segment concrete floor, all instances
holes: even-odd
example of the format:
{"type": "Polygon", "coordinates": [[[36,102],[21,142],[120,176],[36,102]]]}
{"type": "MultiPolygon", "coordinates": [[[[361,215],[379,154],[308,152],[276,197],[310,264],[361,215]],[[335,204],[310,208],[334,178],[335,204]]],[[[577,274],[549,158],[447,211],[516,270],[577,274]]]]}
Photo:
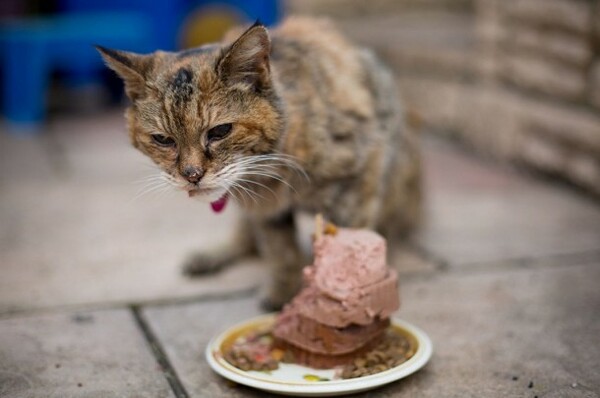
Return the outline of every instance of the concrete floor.
{"type": "MultiPolygon", "coordinates": [[[[122,114],[113,112],[91,118],[53,120],[43,135],[24,139],[0,133],[0,397],[263,397],[268,395],[226,382],[209,370],[202,353],[208,340],[222,328],[259,313],[256,288],[266,272],[258,263],[244,263],[215,276],[191,280],[180,275],[178,266],[190,251],[204,249],[227,239],[237,210],[230,208],[222,215],[213,215],[207,206],[187,199],[183,193],[152,193],[136,198],[140,179],[154,172],[147,159],[128,146],[122,114]]],[[[402,306],[397,315],[420,326],[433,338],[436,352],[428,365],[414,376],[356,397],[600,397],[600,288],[600,206],[560,186],[549,185],[474,158],[442,141],[423,139],[428,220],[412,249],[397,252],[392,265],[400,269],[402,306]]]]}

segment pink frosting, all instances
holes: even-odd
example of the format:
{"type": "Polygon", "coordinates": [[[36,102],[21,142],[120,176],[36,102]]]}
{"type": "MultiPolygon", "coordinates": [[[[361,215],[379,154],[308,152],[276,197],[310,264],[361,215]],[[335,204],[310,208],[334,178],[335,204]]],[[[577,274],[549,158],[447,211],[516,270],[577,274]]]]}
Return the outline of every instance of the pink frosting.
{"type": "Polygon", "coordinates": [[[328,295],[322,294],[315,285],[308,285],[292,303],[293,311],[299,313],[320,323],[337,328],[345,327],[351,324],[366,325],[372,323],[375,318],[384,319],[389,317],[399,306],[399,297],[397,289],[397,275],[395,271],[390,271],[384,279],[370,285],[361,287],[341,301],[335,299],[328,295]]]}
{"type": "Polygon", "coordinates": [[[381,236],[374,232],[366,230],[339,229],[337,235],[325,235],[316,241],[314,245],[315,266],[307,269],[304,275],[309,279],[313,279],[316,286],[325,294],[340,300],[344,300],[361,288],[381,281],[387,277],[388,271],[386,264],[386,242],[381,236]]]}
{"type": "Polygon", "coordinates": [[[304,268],[305,287],[284,310],[278,321],[279,325],[276,329],[278,337],[285,339],[287,319],[299,315],[325,325],[337,328],[343,328],[353,324],[358,325],[369,325],[377,319],[386,319],[400,306],[397,288],[397,273],[386,265],[386,242],[382,237],[374,232],[366,230],[338,229],[337,235],[324,235],[314,242],[315,264],[304,268]]]}

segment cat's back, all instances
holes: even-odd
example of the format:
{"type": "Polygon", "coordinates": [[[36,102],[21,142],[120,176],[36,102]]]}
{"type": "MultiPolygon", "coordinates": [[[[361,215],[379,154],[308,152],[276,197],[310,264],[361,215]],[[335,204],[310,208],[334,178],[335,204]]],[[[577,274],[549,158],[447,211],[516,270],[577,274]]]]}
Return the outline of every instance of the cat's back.
{"type": "Polygon", "coordinates": [[[272,47],[272,54],[275,63],[287,61],[287,57],[297,58],[298,54],[306,57],[318,56],[330,58],[332,62],[350,61],[352,57],[353,45],[344,37],[331,20],[319,17],[288,17],[281,24],[271,31],[272,47]]]}
{"type": "Polygon", "coordinates": [[[334,103],[339,108],[361,113],[366,117],[370,116],[371,100],[368,90],[364,83],[365,79],[365,70],[360,50],[348,40],[342,34],[330,20],[324,18],[290,17],[272,32],[272,48],[271,61],[274,66],[276,77],[284,89],[292,92],[290,100],[304,101],[316,95],[334,103]]]}
{"type": "Polygon", "coordinates": [[[375,157],[386,159],[390,155],[383,148],[391,148],[397,153],[402,150],[397,147],[398,137],[406,133],[401,124],[401,108],[396,96],[395,82],[390,72],[370,51],[355,45],[349,40],[327,19],[298,17],[288,19],[272,32],[272,46],[271,61],[274,79],[284,103],[287,117],[287,133],[283,151],[297,157],[314,178],[327,180],[364,174],[368,162],[375,157]]]}

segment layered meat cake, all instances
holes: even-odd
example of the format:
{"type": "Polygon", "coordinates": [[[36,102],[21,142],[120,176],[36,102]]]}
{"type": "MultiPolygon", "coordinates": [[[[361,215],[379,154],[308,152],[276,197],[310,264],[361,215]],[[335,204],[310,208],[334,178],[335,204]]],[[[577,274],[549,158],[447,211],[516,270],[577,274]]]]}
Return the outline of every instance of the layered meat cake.
{"type": "Polygon", "coordinates": [[[370,349],[379,342],[389,324],[389,316],[400,307],[397,286],[397,273],[386,265],[386,241],[373,231],[340,228],[331,233],[317,236],[314,243],[314,264],[304,268],[304,289],[283,310],[277,318],[273,333],[278,343],[294,353],[294,360],[315,368],[324,368],[346,364],[358,355],[370,349]]]}

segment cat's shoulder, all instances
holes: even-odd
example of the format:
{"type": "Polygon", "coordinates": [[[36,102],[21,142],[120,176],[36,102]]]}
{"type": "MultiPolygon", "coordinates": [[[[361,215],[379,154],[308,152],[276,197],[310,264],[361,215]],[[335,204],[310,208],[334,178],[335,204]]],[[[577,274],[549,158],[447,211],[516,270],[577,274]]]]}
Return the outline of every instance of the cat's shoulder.
{"type": "Polygon", "coordinates": [[[271,35],[274,40],[290,41],[315,45],[322,44],[330,44],[345,47],[352,47],[351,43],[349,43],[332,20],[325,17],[292,16],[285,19],[275,28],[271,31],[271,35]]]}
{"type": "Polygon", "coordinates": [[[338,34],[338,29],[332,20],[326,17],[291,16],[284,19],[273,31],[275,34],[285,36],[303,38],[317,37],[324,34],[338,34]]]}

